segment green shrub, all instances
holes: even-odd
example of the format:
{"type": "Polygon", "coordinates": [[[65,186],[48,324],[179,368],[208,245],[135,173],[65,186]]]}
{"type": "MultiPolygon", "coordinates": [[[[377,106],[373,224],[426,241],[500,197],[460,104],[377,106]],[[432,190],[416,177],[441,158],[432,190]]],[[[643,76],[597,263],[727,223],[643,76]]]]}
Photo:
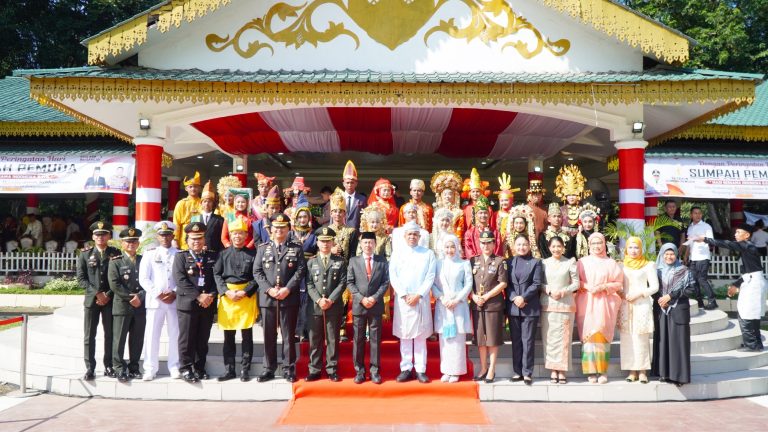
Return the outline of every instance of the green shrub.
{"type": "Polygon", "coordinates": [[[57,292],[67,292],[78,291],[82,290],[77,280],[73,278],[62,277],[60,278],[56,278],[49,281],[42,287],[46,290],[57,292]]]}

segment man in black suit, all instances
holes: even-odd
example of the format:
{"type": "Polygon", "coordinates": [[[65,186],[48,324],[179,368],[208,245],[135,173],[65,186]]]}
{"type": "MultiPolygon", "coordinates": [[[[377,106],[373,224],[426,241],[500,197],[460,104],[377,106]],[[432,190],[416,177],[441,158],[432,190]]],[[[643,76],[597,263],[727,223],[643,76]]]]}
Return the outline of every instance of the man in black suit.
{"type": "Polygon", "coordinates": [[[112,312],[113,318],[113,339],[112,362],[119,381],[124,382],[141,377],[139,362],[142,352],[146,320],[145,291],[139,283],[139,269],[142,256],[137,254],[139,240],[142,234],[141,230],[133,228],[127,228],[120,232],[121,246],[124,254],[112,258],[109,264],[108,276],[110,288],[114,295],[112,312]],[[124,358],[124,351],[127,340],[129,345],[129,361],[126,365],[124,358]]]}
{"type": "Polygon", "coordinates": [[[101,176],[100,171],[100,167],[95,167],[93,171],[93,175],[88,178],[85,184],[85,189],[106,189],[107,184],[105,178],[101,176]]]}
{"type": "Polygon", "coordinates": [[[344,189],[343,195],[346,209],[346,216],[345,225],[359,231],[361,214],[362,209],[367,206],[367,199],[365,195],[357,192],[356,188],[358,184],[357,172],[354,164],[350,159],[346,165],[343,173],[343,177],[342,181],[344,189]]]}
{"type": "Polygon", "coordinates": [[[77,261],[77,278],[79,285],[85,289],[84,304],[85,331],[84,338],[84,356],[86,371],[83,380],[93,380],[95,365],[95,339],[100,318],[104,335],[104,375],[110,377],[116,377],[112,364],[112,344],[113,336],[112,298],[113,294],[108,284],[108,266],[111,258],[121,256],[121,251],[107,244],[111,238],[112,225],[101,221],[93,223],[90,228],[95,246],[83,249],[80,254],[77,261]]]}
{"type": "Polygon", "coordinates": [[[205,243],[207,251],[218,252],[224,251],[224,246],[221,239],[224,221],[223,217],[214,213],[216,202],[216,197],[215,193],[211,187],[211,183],[209,180],[206,184],[201,195],[200,214],[192,217],[192,221],[197,221],[202,222],[205,226],[205,243]]]}
{"type": "Polygon", "coordinates": [[[388,264],[385,258],[379,255],[374,255],[376,244],[376,235],[372,232],[363,232],[360,239],[363,254],[350,258],[347,275],[347,286],[352,297],[353,326],[354,330],[353,349],[353,361],[356,372],[355,383],[360,384],[365,381],[365,366],[364,361],[366,328],[369,328],[370,344],[370,365],[371,381],[376,384],[382,383],[379,369],[380,365],[380,349],[382,333],[382,316],[384,312],[384,304],[383,299],[389,285],[389,277],[388,264]]]}
{"type": "Polygon", "coordinates": [[[200,222],[193,222],[186,225],[184,229],[190,250],[181,251],[175,255],[172,274],[177,283],[176,299],[179,327],[179,349],[180,371],[184,380],[191,383],[210,378],[204,368],[208,351],[208,341],[216,309],[217,291],[214,276],[214,267],[218,254],[205,250],[205,226],[200,222]]]}

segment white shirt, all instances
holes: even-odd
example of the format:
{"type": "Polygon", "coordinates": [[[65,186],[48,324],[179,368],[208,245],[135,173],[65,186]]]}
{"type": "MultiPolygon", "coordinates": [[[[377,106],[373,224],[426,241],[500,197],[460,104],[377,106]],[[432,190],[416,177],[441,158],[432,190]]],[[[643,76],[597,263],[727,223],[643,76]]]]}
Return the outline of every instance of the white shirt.
{"type": "Polygon", "coordinates": [[[42,224],[38,219],[33,222],[29,222],[25,231],[21,236],[29,234],[34,240],[34,244],[38,247],[42,246],[42,224]]]}
{"type": "MultiPolygon", "coordinates": [[[[692,261],[696,261],[709,260],[711,257],[709,246],[707,243],[702,241],[703,242],[691,242],[689,246],[690,253],[688,258],[692,261]]],[[[713,232],[711,226],[703,220],[697,223],[691,223],[688,228],[687,233],[687,239],[698,236],[703,236],[707,238],[713,238],[713,232]]]]}
{"type": "Polygon", "coordinates": [[[755,230],[750,239],[754,243],[756,247],[760,248],[768,246],[768,233],[761,229],[762,230],[755,230]]]}
{"type": "MultiPolygon", "coordinates": [[[[144,253],[140,263],[139,274],[139,283],[146,292],[146,307],[151,309],[158,308],[161,303],[157,297],[164,293],[168,293],[176,290],[176,281],[172,276],[172,269],[175,256],[178,251],[175,247],[166,248],[158,247],[144,253]]],[[[176,307],[172,303],[170,306],[176,307]]]]}
{"type": "Polygon", "coordinates": [[[436,258],[432,250],[417,245],[413,247],[407,246],[392,255],[389,268],[390,281],[396,296],[393,320],[393,334],[402,339],[425,338],[432,334],[432,317],[429,294],[434,283],[436,272],[436,258]],[[405,301],[404,297],[410,294],[417,294],[421,296],[420,301],[414,306],[409,306],[405,301]]]}

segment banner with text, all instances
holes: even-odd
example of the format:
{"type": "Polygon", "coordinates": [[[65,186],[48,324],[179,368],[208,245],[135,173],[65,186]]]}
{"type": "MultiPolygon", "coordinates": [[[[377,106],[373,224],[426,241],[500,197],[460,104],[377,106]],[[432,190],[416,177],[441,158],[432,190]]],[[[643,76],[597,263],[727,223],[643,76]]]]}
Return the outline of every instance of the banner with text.
{"type": "Polygon", "coordinates": [[[768,160],[758,159],[691,158],[662,158],[646,157],[644,169],[645,190],[647,196],[728,199],[740,198],[745,199],[768,199],[768,160]]]}
{"type": "Polygon", "coordinates": [[[0,154],[0,193],[30,193],[51,194],[97,192],[131,194],[135,170],[135,159],[131,154],[111,155],[98,155],[85,153],[80,155],[50,156],[16,154],[0,154]]]}

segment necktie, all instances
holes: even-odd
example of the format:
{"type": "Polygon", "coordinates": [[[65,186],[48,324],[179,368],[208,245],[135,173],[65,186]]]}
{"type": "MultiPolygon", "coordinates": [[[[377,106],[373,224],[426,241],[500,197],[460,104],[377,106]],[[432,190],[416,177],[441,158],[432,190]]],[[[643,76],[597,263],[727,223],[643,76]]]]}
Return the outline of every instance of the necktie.
{"type": "Polygon", "coordinates": [[[347,199],[347,209],[348,215],[350,211],[351,213],[352,207],[352,197],[350,194],[347,199]]]}
{"type": "Polygon", "coordinates": [[[207,227],[208,222],[209,216],[210,215],[206,214],[204,216],[204,223],[207,227]]]}
{"type": "Polygon", "coordinates": [[[328,258],[327,256],[323,256],[322,258],[322,262],[325,269],[326,268],[328,267],[328,258]]]}
{"type": "Polygon", "coordinates": [[[372,271],[371,261],[371,257],[369,256],[367,257],[366,258],[366,271],[368,279],[369,280],[371,279],[372,271]]]}

